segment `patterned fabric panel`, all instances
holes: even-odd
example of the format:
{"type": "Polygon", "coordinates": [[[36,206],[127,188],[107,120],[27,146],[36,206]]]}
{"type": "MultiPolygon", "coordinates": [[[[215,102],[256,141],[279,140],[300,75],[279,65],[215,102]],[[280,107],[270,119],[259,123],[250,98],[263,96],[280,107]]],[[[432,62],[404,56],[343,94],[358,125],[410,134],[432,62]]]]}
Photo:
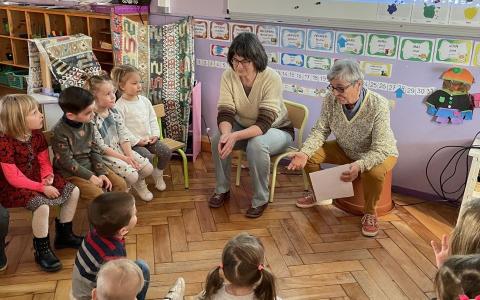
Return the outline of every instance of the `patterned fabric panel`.
{"type": "Polygon", "coordinates": [[[62,88],[70,86],[83,86],[87,77],[101,72],[101,67],[92,51],[92,38],[82,34],[77,35],[37,39],[29,40],[28,44],[29,48],[29,76],[28,93],[40,91],[43,85],[41,77],[40,58],[40,54],[45,54],[46,62],[54,78],[61,84],[62,88]]]}

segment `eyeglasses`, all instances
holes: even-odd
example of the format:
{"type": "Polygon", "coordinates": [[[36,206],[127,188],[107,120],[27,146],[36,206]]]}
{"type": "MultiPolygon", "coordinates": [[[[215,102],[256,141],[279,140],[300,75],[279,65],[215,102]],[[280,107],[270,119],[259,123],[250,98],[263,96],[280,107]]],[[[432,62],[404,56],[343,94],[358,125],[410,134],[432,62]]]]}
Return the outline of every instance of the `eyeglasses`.
{"type": "Polygon", "coordinates": [[[234,57],[232,60],[232,64],[236,66],[239,64],[242,64],[243,68],[244,67],[253,61],[250,60],[248,59],[239,60],[234,57]]]}
{"type": "Polygon", "coordinates": [[[341,94],[345,92],[345,90],[346,90],[356,82],[353,82],[346,86],[342,87],[335,87],[331,84],[328,85],[327,88],[329,91],[334,92],[335,90],[339,93],[341,94]]]}

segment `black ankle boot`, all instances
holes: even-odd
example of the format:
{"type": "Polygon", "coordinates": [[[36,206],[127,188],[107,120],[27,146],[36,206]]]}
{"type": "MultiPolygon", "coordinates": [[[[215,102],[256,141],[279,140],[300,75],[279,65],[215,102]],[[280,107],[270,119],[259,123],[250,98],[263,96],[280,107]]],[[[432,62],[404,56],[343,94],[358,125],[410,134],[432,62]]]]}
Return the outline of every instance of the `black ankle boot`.
{"type": "Polygon", "coordinates": [[[59,270],[63,267],[60,261],[54,254],[50,247],[49,237],[48,236],[44,238],[33,238],[34,252],[36,262],[44,271],[49,272],[54,272],[59,270]]]}
{"type": "Polygon", "coordinates": [[[7,259],[5,251],[6,249],[5,239],[4,237],[0,237],[0,272],[5,270],[7,267],[7,259]]]}
{"type": "Polygon", "coordinates": [[[77,236],[73,234],[72,227],[72,222],[62,223],[57,219],[55,220],[56,228],[56,233],[55,240],[54,244],[56,249],[71,248],[78,249],[81,245],[83,237],[77,236]]]}

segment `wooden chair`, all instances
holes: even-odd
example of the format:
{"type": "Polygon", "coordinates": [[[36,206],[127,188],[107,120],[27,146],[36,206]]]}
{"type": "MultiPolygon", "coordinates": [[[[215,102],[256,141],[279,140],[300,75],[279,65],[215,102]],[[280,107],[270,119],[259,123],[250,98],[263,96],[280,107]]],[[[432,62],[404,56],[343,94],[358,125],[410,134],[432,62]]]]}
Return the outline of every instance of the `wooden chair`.
{"type": "MultiPolygon", "coordinates": [[[[271,161],[273,161],[272,177],[269,198],[269,202],[273,202],[275,190],[277,170],[280,161],[285,158],[293,152],[300,151],[303,141],[303,135],[306,123],[307,123],[309,112],[308,108],[304,105],[295,102],[284,100],[285,105],[287,109],[289,119],[292,123],[294,128],[297,129],[296,147],[291,146],[283,153],[277,155],[271,156],[271,161]]],[[[240,185],[241,168],[244,151],[237,151],[238,162],[236,176],[236,186],[240,185]]],[[[306,173],[302,170],[302,175],[304,183],[304,189],[307,190],[309,185],[308,180],[306,173]]]]}
{"type": "Polygon", "coordinates": [[[181,149],[185,147],[185,143],[181,142],[168,138],[163,138],[163,130],[162,125],[161,118],[165,116],[164,104],[158,104],[153,106],[157,119],[160,129],[160,140],[168,146],[171,151],[177,151],[181,155],[183,163],[184,183],[186,189],[190,188],[189,187],[188,164],[185,152],[181,149]]]}

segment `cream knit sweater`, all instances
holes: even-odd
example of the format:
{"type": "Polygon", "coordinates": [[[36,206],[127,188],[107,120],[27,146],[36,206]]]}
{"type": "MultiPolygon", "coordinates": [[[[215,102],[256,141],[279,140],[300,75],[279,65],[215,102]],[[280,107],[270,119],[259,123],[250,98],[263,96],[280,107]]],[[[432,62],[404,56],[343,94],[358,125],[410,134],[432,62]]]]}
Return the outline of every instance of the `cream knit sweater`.
{"type": "Polygon", "coordinates": [[[224,121],[231,123],[235,121],[245,128],[256,125],[265,133],[270,127],[281,129],[290,132],[293,136],[293,129],[288,117],[287,111],[282,97],[283,89],[281,78],[278,73],[271,68],[267,67],[264,71],[258,73],[250,92],[247,97],[239,77],[232,69],[227,69],[222,75],[218,105],[218,110],[217,123],[219,124],[224,121]]]}
{"type": "Polygon", "coordinates": [[[339,145],[350,158],[358,163],[361,172],[369,170],[375,166],[380,164],[389,156],[399,157],[395,138],[390,126],[390,113],[388,100],[382,96],[372,91],[367,90],[365,98],[355,116],[349,121],[344,112],[341,104],[336,101],[334,96],[331,92],[325,97],[320,117],[312,129],[301,150],[310,157],[322,146],[330,134],[333,133],[339,145]]]}

